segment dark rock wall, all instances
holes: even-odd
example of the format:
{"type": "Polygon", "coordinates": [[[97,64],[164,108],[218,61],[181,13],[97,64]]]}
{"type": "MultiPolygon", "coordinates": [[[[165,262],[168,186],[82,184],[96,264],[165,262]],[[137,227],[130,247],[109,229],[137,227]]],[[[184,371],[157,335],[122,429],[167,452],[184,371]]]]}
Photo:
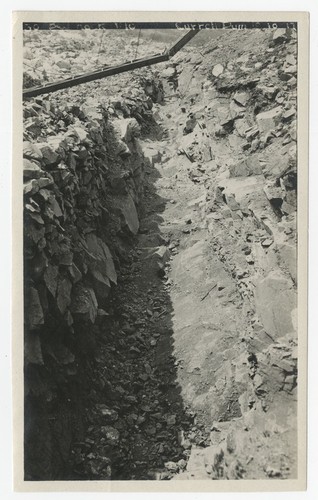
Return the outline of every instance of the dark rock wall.
{"type": "Polygon", "coordinates": [[[24,210],[25,358],[25,479],[64,479],[72,477],[70,454],[72,443],[82,440],[86,414],[83,410],[88,392],[96,347],[95,334],[99,324],[107,315],[109,297],[116,283],[121,264],[126,260],[139,226],[138,212],[142,199],[144,168],[148,160],[144,157],[136,139],[146,127],[151,128],[152,120],[151,115],[152,99],[162,99],[161,87],[144,77],[136,94],[126,101],[121,98],[101,104],[90,97],[83,106],[73,105],[55,98],[39,98],[26,103],[24,109],[25,140],[23,150],[24,210]]]}

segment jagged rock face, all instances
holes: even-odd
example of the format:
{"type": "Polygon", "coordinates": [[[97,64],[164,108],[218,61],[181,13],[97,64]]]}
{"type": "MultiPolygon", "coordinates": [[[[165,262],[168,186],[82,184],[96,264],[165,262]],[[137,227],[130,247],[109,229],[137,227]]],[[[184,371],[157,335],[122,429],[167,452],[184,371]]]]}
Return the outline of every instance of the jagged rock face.
{"type": "MultiPolygon", "coordinates": [[[[290,31],[255,30],[254,34],[225,32],[202,50],[187,48],[159,73],[143,70],[135,77],[126,76],[69,90],[67,100],[63,93],[28,101],[24,106],[25,134],[23,170],[25,206],[25,338],[27,475],[33,479],[67,478],[112,479],[243,479],[294,478],[297,470],[296,441],[297,360],[296,225],[297,199],[296,128],[296,40],[290,31]],[[163,102],[163,88],[170,93],[163,102]]],[[[51,75],[76,69],[71,53],[55,59],[51,75]]]]}
{"type": "MultiPolygon", "coordinates": [[[[59,391],[63,384],[79,386],[86,370],[79,360],[84,357],[90,359],[95,351],[93,326],[106,315],[109,294],[117,282],[117,271],[121,262],[125,260],[139,227],[138,207],[141,202],[144,171],[150,160],[143,154],[137,142],[142,127],[151,122],[149,115],[149,99],[137,81],[135,96],[130,95],[128,102],[119,97],[113,109],[109,98],[104,97],[104,107],[98,99],[87,96],[82,107],[58,97],[40,98],[27,102],[24,110],[25,122],[25,140],[23,150],[24,203],[25,211],[24,247],[25,263],[25,342],[26,404],[31,415],[39,403],[46,411],[54,418],[61,401],[59,391]],[[59,371],[61,379],[57,385],[50,373],[59,371]]],[[[43,452],[31,429],[26,433],[27,475],[49,478],[57,473],[60,461],[53,465],[55,451],[45,436],[48,431],[39,422],[39,440],[47,440],[47,453],[43,452]]],[[[81,432],[59,422],[67,435],[77,434],[80,440],[81,432]]],[[[67,460],[70,450],[71,436],[69,442],[63,444],[63,460],[67,460]]],[[[155,78],[148,81],[148,92],[155,92],[157,83],[155,78]]],[[[84,390],[76,399],[78,405],[85,396],[84,390]]]]}
{"type": "Polygon", "coordinates": [[[208,231],[200,231],[200,242],[194,232],[185,248],[179,252],[172,267],[173,277],[180,291],[171,291],[175,310],[182,319],[175,327],[177,356],[183,358],[183,365],[179,375],[185,398],[207,426],[211,426],[210,445],[205,449],[193,448],[186,470],[174,479],[232,479],[257,477],[272,478],[296,477],[296,448],[288,444],[296,424],[296,393],[297,361],[294,354],[297,343],[296,319],[297,297],[295,288],[296,272],[296,154],[295,117],[296,95],[295,82],[290,78],[282,78],[281,65],[285,75],[292,71],[296,56],[295,39],[288,34],[277,36],[269,32],[250,37],[249,42],[259,43],[269,56],[265,56],[256,48],[246,47],[244,56],[239,57],[240,44],[235,47],[238,36],[220,40],[228,49],[213,50],[213,65],[203,60],[200,73],[187,82],[190,89],[201,84],[202,92],[191,97],[182,95],[181,104],[189,113],[195,111],[199,126],[181,140],[179,153],[185,156],[189,178],[197,185],[204,184],[206,195],[200,211],[201,229],[206,223],[208,231]],[[188,277],[193,284],[193,290],[208,290],[200,297],[195,297],[186,290],[188,277]],[[202,157],[202,143],[211,149],[211,162],[202,157]],[[266,432],[269,447],[260,441],[261,432],[266,432]],[[251,442],[258,442],[260,455],[250,448],[251,442]],[[269,431],[263,431],[265,420],[269,431]]]}

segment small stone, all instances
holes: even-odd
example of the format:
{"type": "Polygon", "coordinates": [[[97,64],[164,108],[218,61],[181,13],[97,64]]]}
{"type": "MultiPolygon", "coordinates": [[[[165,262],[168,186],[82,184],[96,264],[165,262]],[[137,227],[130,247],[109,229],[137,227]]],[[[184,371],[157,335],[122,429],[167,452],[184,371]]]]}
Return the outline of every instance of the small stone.
{"type": "Polygon", "coordinates": [[[241,269],[237,269],[236,274],[237,278],[240,279],[244,278],[248,273],[247,272],[247,271],[241,269]]]}
{"type": "Polygon", "coordinates": [[[38,185],[39,189],[40,189],[53,185],[53,181],[51,177],[42,177],[38,179],[38,185]]]}
{"type": "Polygon", "coordinates": [[[131,352],[135,354],[140,354],[141,350],[136,347],[132,346],[131,348],[130,346],[129,352],[131,352]]]}
{"type": "Polygon", "coordinates": [[[45,165],[51,167],[57,165],[61,159],[60,155],[49,146],[50,145],[41,144],[40,148],[43,158],[45,165]]]}
{"type": "Polygon", "coordinates": [[[284,72],[289,75],[297,73],[297,65],[292,65],[294,66],[289,66],[284,69],[284,72]]]}
{"type": "Polygon", "coordinates": [[[218,64],[213,67],[212,72],[213,76],[217,77],[221,75],[223,73],[224,69],[224,67],[220,64],[218,64]]]}
{"type": "Polygon", "coordinates": [[[234,195],[230,194],[231,195],[226,195],[226,202],[230,209],[230,210],[235,211],[240,209],[240,206],[237,202],[234,195]]]}
{"type": "Polygon", "coordinates": [[[290,135],[286,135],[284,139],[283,138],[283,143],[281,144],[286,145],[290,143],[292,139],[291,139],[290,135]]]}
{"type": "Polygon", "coordinates": [[[178,472],[179,468],[178,464],[174,462],[170,461],[164,464],[166,469],[169,471],[175,473],[173,472],[178,472]]]}
{"type": "Polygon", "coordinates": [[[278,94],[275,99],[275,100],[278,104],[282,104],[284,102],[284,98],[285,99],[283,95],[279,94],[278,94]]]}
{"type": "Polygon", "coordinates": [[[74,127],[74,130],[78,136],[80,140],[81,141],[85,141],[83,140],[87,139],[87,135],[88,135],[86,130],[82,128],[78,127],[74,127]]]}
{"type": "Polygon", "coordinates": [[[38,180],[34,179],[31,180],[23,184],[23,194],[26,195],[32,195],[38,192],[40,188],[39,189],[39,184],[38,180]]]}
{"type": "Polygon", "coordinates": [[[255,138],[259,133],[259,129],[255,126],[256,127],[251,127],[251,128],[246,130],[245,135],[246,139],[249,140],[255,138]]]}
{"type": "Polygon", "coordinates": [[[288,86],[291,87],[296,87],[297,83],[297,80],[293,75],[288,82],[288,86]]]}
{"type": "Polygon", "coordinates": [[[191,443],[189,439],[184,439],[181,444],[182,448],[186,449],[190,449],[191,447],[191,443]]]}
{"type": "Polygon", "coordinates": [[[264,192],[266,196],[269,201],[282,201],[284,196],[284,192],[283,192],[282,188],[278,187],[268,184],[269,185],[264,186],[264,192]]]}
{"type": "Polygon", "coordinates": [[[187,463],[184,459],[180,459],[177,463],[177,464],[179,467],[179,469],[184,470],[186,467],[187,463]]]}
{"type": "Polygon", "coordinates": [[[171,479],[171,474],[168,472],[162,472],[160,475],[160,480],[167,480],[171,479]]]}
{"type": "MultiPolygon", "coordinates": [[[[260,86],[259,89],[266,98],[271,100],[272,99],[276,96],[278,92],[278,88],[273,86],[274,87],[268,86],[260,86]]],[[[283,101],[284,100],[280,101],[283,102],[283,101]]]]}
{"type": "Polygon", "coordinates": [[[138,425],[140,425],[144,423],[146,419],[145,418],[144,416],[138,416],[136,423],[138,425]]]}
{"type": "Polygon", "coordinates": [[[250,123],[248,123],[246,119],[242,118],[235,120],[235,124],[234,125],[237,132],[241,137],[245,137],[246,133],[246,131],[251,129],[251,127],[250,123]]]}
{"type": "Polygon", "coordinates": [[[270,477],[281,477],[281,475],[282,475],[280,470],[271,467],[267,467],[265,471],[269,478],[270,477]]]}
{"type": "Polygon", "coordinates": [[[101,415],[103,416],[105,421],[109,423],[112,423],[118,420],[118,414],[115,410],[109,409],[106,405],[102,404],[98,404],[97,406],[96,404],[96,408],[101,415]]]}
{"type": "Polygon", "coordinates": [[[262,246],[265,248],[266,248],[272,245],[273,244],[273,240],[271,238],[267,238],[261,242],[262,246]]]}
{"type": "Polygon", "coordinates": [[[165,78],[170,78],[174,76],[175,74],[175,68],[173,67],[170,67],[166,68],[162,71],[161,76],[165,78]]]}
{"type": "Polygon", "coordinates": [[[282,119],[285,121],[287,121],[294,117],[296,113],[296,111],[294,107],[288,110],[282,115],[282,119]]]}
{"type": "Polygon", "coordinates": [[[102,426],[101,428],[101,432],[106,438],[110,445],[117,445],[119,440],[119,435],[120,437],[118,430],[113,427],[109,426],[102,426]]]}
{"type": "Polygon", "coordinates": [[[152,434],[152,436],[156,434],[156,428],[152,426],[148,426],[150,427],[147,427],[145,431],[146,433],[147,434],[151,436],[152,434]]]}
{"type": "Polygon", "coordinates": [[[123,325],[122,329],[124,333],[128,334],[129,335],[133,334],[134,332],[135,334],[136,328],[134,325],[129,325],[128,323],[124,325],[123,325]]]}
{"type": "Polygon", "coordinates": [[[288,54],[286,57],[286,63],[287,63],[292,66],[294,66],[296,63],[296,59],[294,55],[292,54],[288,54]]]}
{"type": "Polygon", "coordinates": [[[168,426],[172,426],[176,424],[176,415],[169,415],[168,417],[167,415],[166,421],[168,426]]]}

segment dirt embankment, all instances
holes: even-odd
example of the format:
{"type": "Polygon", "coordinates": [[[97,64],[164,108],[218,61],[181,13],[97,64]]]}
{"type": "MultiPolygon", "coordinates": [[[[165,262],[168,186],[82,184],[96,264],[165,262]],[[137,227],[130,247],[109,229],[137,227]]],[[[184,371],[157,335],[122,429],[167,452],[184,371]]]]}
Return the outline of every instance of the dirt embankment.
{"type": "Polygon", "coordinates": [[[296,78],[297,58],[294,32],[257,30],[253,33],[225,33],[202,48],[187,48],[162,69],[113,79],[63,93],[29,101],[25,106],[24,188],[25,204],[25,273],[26,475],[27,479],[185,479],[288,478],[296,475],[296,387],[297,381],[296,288],[296,78]]]}

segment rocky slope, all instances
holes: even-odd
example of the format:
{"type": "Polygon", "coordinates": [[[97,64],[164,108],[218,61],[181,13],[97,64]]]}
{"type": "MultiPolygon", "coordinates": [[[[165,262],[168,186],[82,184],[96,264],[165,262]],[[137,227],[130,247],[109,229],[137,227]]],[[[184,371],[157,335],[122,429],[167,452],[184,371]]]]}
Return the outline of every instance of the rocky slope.
{"type": "MultiPolygon", "coordinates": [[[[297,173],[296,156],[296,95],[297,47],[295,33],[284,30],[255,30],[246,32],[224,32],[203,47],[187,47],[168,64],[90,84],[25,103],[24,191],[25,195],[25,265],[26,477],[30,479],[213,479],[294,478],[297,474],[297,445],[296,220],[297,173]]],[[[27,49],[45,51],[42,41],[29,39],[27,49]]],[[[93,45],[81,49],[81,58],[86,61],[93,45]]],[[[69,62],[69,54],[63,51],[60,59],[69,62]]],[[[57,34],[63,48],[63,34],[57,34]]]]}

